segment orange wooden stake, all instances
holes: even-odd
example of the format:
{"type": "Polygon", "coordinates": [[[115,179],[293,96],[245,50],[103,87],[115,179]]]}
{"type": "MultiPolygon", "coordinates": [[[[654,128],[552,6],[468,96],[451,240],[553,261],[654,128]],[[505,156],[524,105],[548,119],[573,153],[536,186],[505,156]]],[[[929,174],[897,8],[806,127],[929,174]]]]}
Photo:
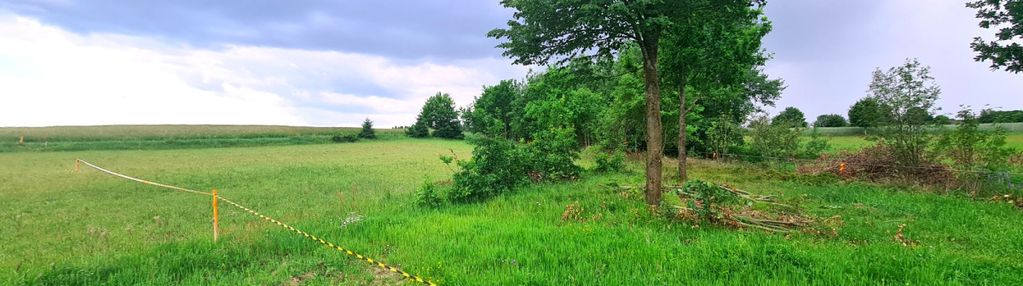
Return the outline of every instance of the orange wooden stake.
{"type": "Polygon", "coordinates": [[[846,171],[846,164],[843,162],[841,162],[839,168],[839,173],[843,175],[845,175],[846,171]]]}
{"type": "Polygon", "coordinates": [[[217,242],[219,237],[219,228],[218,207],[218,203],[217,190],[213,188],[212,193],[212,199],[213,221],[213,238],[214,242],[217,242]]]}

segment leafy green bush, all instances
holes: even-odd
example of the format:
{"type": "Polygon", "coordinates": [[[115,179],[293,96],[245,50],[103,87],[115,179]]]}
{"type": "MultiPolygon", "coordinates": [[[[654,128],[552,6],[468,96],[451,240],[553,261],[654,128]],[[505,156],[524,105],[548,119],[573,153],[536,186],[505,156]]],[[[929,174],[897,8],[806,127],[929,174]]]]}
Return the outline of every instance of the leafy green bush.
{"type": "Polygon", "coordinates": [[[443,202],[443,199],[439,192],[439,187],[435,184],[427,180],[423,182],[423,183],[415,193],[415,203],[420,206],[427,207],[431,207],[431,208],[440,206],[443,202]]]}
{"type": "Polygon", "coordinates": [[[528,164],[525,168],[529,170],[529,175],[533,181],[570,179],[578,177],[580,168],[573,163],[579,157],[578,144],[575,138],[574,128],[555,128],[538,132],[534,136],[534,140],[528,143],[522,155],[526,156],[524,161],[528,164]]]}
{"type": "Polygon", "coordinates": [[[956,169],[965,169],[967,172],[960,172],[958,176],[964,188],[976,191],[983,189],[989,190],[1001,188],[1008,185],[1009,158],[1016,153],[1013,149],[1006,146],[1006,137],[1004,129],[997,128],[993,131],[980,131],[978,118],[969,108],[963,108],[957,115],[959,122],[955,129],[940,136],[934,145],[935,156],[952,162],[956,169]]]}
{"type": "Polygon", "coordinates": [[[810,159],[819,158],[822,153],[830,148],[830,145],[827,139],[821,136],[816,130],[816,128],[810,132],[808,140],[801,145],[800,150],[800,157],[810,159]]]}
{"type": "Polygon", "coordinates": [[[740,126],[726,117],[720,117],[710,122],[707,132],[707,148],[711,156],[715,158],[722,156],[730,152],[743,145],[743,138],[740,126]]]}
{"type": "Polygon", "coordinates": [[[699,180],[692,180],[685,183],[680,194],[689,198],[685,202],[690,210],[702,221],[712,221],[721,219],[719,212],[715,210],[715,207],[725,204],[731,204],[739,201],[739,197],[733,193],[726,190],[715,184],[699,180]]]}
{"type": "Polygon", "coordinates": [[[623,152],[619,151],[613,151],[609,152],[599,152],[594,155],[595,165],[593,170],[596,172],[614,172],[623,170],[625,166],[625,157],[623,152]]]}
{"type": "Polygon", "coordinates": [[[474,146],[472,159],[459,161],[460,168],[453,176],[454,185],[448,197],[450,201],[456,202],[475,201],[510,191],[514,188],[531,181],[570,179],[578,176],[580,168],[573,163],[578,157],[577,145],[572,128],[558,128],[536,133],[533,141],[525,145],[519,145],[503,138],[496,138],[485,136],[470,139],[474,146]]]}
{"type": "Polygon", "coordinates": [[[787,125],[772,124],[765,116],[757,116],[752,119],[749,125],[750,147],[752,152],[759,156],[766,158],[780,158],[787,159],[796,157],[800,147],[800,131],[787,125]]]}
{"type": "Polygon", "coordinates": [[[331,137],[331,141],[332,141],[336,143],[348,143],[357,142],[359,138],[357,135],[353,134],[342,134],[340,135],[336,135],[331,137]]]}
{"type": "Polygon", "coordinates": [[[461,202],[477,200],[509,191],[515,187],[528,182],[527,162],[523,162],[522,148],[517,147],[515,143],[508,140],[488,137],[480,137],[471,140],[474,146],[472,159],[459,161],[460,170],[453,175],[454,186],[448,196],[449,200],[455,202],[461,202]]]}

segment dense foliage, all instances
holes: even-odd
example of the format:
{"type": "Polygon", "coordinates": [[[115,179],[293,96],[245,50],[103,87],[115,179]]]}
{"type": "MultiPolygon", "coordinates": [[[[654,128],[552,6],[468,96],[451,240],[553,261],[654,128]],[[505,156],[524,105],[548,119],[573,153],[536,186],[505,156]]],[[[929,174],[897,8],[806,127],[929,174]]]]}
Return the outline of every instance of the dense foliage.
{"type": "Polygon", "coordinates": [[[965,188],[975,190],[983,188],[990,189],[1005,188],[1009,178],[1006,173],[1009,169],[1009,157],[1015,153],[1013,149],[1006,147],[1006,137],[1004,129],[999,128],[989,132],[981,131],[978,127],[979,121],[976,115],[968,108],[963,108],[957,115],[958,123],[956,128],[949,132],[942,134],[934,144],[935,153],[942,158],[952,162],[955,167],[966,171],[958,174],[962,182],[971,182],[965,188]]]}
{"type": "Polygon", "coordinates": [[[459,114],[456,110],[454,101],[447,93],[440,93],[428,98],[417,118],[416,122],[407,130],[407,134],[411,137],[426,137],[428,132],[430,136],[442,138],[459,139],[463,138],[461,122],[459,119],[459,114]],[[431,132],[427,131],[430,129],[434,130],[431,132]]]}
{"type": "Polygon", "coordinates": [[[813,125],[815,127],[844,127],[848,125],[848,124],[843,116],[836,114],[824,114],[818,116],[813,125]]]}
{"type": "Polygon", "coordinates": [[[985,29],[996,28],[995,40],[986,41],[980,37],[975,37],[970,46],[977,52],[976,61],[990,61],[992,69],[1004,68],[1008,72],[1018,73],[1023,71],[1023,46],[1021,42],[1023,38],[1023,0],[975,0],[966,4],[966,6],[977,10],[976,16],[980,21],[978,26],[985,29]]]}
{"type": "Polygon", "coordinates": [[[771,124],[774,125],[790,127],[807,127],[807,124],[804,113],[797,108],[793,107],[786,107],[782,112],[777,115],[771,120],[771,124]]]}
{"type": "Polygon", "coordinates": [[[872,97],[865,97],[856,102],[850,109],[848,113],[849,122],[851,126],[867,128],[877,127],[885,124],[889,121],[887,113],[881,107],[876,98],[872,97]]]}
{"type": "Polygon", "coordinates": [[[889,119],[889,124],[883,126],[879,135],[883,144],[890,146],[898,163],[907,166],[915,166],[925,161],[926,149],[932,136],[926,128],[934,105],[941,92],[940,88],[934,83],[934,78],[930,76],[929,67],[924,66],[914,59],[907,59],[903,65],[890,68],[886,71],[875,70],[869,89],[889,119]]]}
{"type": "Polygon", "coordinates": [[[1004,111],[987,108],[981,111],[977,119],[978,119],[979,123],[1008,123],[1023,122],[1023,110],[1014,110],[1004,111]]]}

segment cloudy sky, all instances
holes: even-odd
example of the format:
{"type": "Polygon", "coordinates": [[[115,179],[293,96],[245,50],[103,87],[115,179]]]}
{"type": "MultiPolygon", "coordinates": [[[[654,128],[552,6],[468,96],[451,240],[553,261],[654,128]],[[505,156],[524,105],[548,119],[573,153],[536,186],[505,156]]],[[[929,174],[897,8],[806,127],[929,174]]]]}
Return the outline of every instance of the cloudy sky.
{"type": "MultiPolygon", "coordinates": [[[[439,91],[449,92],[460,105],[468,104],[481,88],[507,78],[522,78],[529,68],[511,65],[484,33],[503,24],[512,16],[495,1],[100,1],[51,0],[23,1],[0,0],[0,126],[182,123],[353,126],[368,116],[381,126],[408,125],[425,98],[439,91]]],[[[767,11],[776,28],[766,39],[766,48],[775,54],[766,71],[785,80],[788,86],[778,107],[797,106],[811,118],[821,113],[845,113],[849,105],[865,95],[872,69],[900,64],[909,56],[930,66],[944,92],[940,104],[949,113],[962,103],[982,107],[986,104],[1011,109],[1023,109],[1023,76],[988,69],[987,64],[974,62],[968,44],[973,36],[990,34],[977,28],[973,13],[959,1],[873,1],[771,0],[767,11]]]]}

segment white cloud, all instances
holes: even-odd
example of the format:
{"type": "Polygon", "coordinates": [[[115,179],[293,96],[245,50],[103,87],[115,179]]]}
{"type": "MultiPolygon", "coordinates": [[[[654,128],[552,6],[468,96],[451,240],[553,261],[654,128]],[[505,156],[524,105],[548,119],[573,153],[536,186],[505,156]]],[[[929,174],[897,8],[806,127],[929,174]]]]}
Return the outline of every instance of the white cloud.
{"type": "Polygon", "coordinates": [[[82,125],[91,124],[157,124],[161,123],[220,124],[357,125],[365,116],[374,119],[378,126],[406,125],[412,120],[425,98],[439,91],[450,93],[460,105],[468,104],[484,84],[493,84],[502,79],[523,76],[526,70],[499,59],[480,59],[440,65],[426,60],[408,63],[399,63],[383,57],[352,53],[243,46],[227,46],[216,49],[199,49],[152,39],[114,34],[96,34],[80,35],[24,17],[0,14],[0,126],[82,125]]]}

